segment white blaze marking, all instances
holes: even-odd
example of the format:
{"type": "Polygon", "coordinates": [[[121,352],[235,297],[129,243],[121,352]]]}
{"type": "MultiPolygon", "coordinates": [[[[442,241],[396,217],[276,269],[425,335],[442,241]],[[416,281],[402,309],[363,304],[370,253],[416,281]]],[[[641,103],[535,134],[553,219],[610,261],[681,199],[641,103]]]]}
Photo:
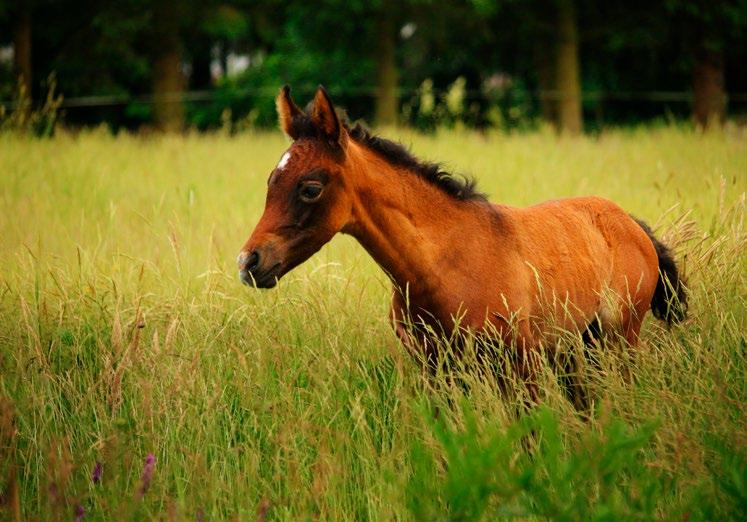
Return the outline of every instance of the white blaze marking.
{"type": "Polygon", "coordinates": [[[287,164],[290,158],[290,152],[285,152],[278,163],[276,168],[279,170],[283,170],[287,164]]]}

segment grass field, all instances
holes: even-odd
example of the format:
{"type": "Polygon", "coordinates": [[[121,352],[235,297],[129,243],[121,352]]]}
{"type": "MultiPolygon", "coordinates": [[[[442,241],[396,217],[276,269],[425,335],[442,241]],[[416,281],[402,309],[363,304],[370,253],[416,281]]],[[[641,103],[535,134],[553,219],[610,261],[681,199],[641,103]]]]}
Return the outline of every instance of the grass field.
{"type": "Polygon", "coordinates": [[[592,194],[608,197],[651,224],[682,261],[691,289],[691,319],[670,330],[648,318],[634,362],[617,353],[604,356],[600,370],[586,370],[596,400],[593,416],[585,421],[564,398],[549,368],[542,373],[543,405],[517,421],[517,399],[501,395],[494,383],[464,376],[471,386],[433,388],[396,340],[388,324],[389,285],[384,275],[351,238],[339,237],[268,292],[240,286],[233,261],[263,209],[266,178],[287,145],[280,133],[170,137],[112,136],[99,130],[42,140],[0,134],[0,519],[118,520],[152,518],[204,520],[390,519],[719,520],[747,518],[747,267],[745,222],[747,182],[747,133],[740,129],[705,134],[674,127],[609,132],[593,138],[559,139],[548,133],[519,135],[444,133],[429,137],[400,132],[419,157],[443,160],[451,169],[474,174],[493,201],[523,206],[550,198],[592,194]],[[625,381],[620,365],[632,366],[633,382],[625,381]]]}

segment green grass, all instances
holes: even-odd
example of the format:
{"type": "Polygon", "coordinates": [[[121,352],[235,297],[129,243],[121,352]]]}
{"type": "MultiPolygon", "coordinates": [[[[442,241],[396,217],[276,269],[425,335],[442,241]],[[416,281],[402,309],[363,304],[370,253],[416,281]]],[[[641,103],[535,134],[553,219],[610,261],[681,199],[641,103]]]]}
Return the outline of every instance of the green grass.
{"type": "Polygon", "coordinates": [[[561,139],[545,133],[522,135],[444,133],[431,137],[399,133],[418,155],[475,175],[494,201],[520,206],[556,197],[591,194],[608,197],[651,224],[682,259],[691,289],[691,319],[669,330],[648,318],[636,359],[607,352],[599,370],[586,370],[595,398],[595,413],[586,421],[565,400],[549,368],[542,373],[543,406],[517,420],[517,394],[501,394],[494,383],[464,374],[468,387],[432,386],[397,341],[388,324],[389,283],[381,272],[353,240],[341,236],[267,292],[240,286],[233,261],[263,209],[266,177],[287,145],[279,133],[172,137],[140,137],[92,132],[40,140],[0,134],[0,519],[73,519],[76,506],[84,507],[86,520],[155,518],[196,519],[504,519],[743,519],[747,514],[747,346],[745,196],[747,189],[747,135],[739,129],[705,135],[676,127],[609,132],[595,138],[561,139]],[[149,488],[141,495],[144,458],[151,453],[157,458],[149,488]],[[101,482],[90,480],[96,462],[102,465],[101,482]],[[620,365],[632,366],[633,382],[625,381],[620,365]]]}

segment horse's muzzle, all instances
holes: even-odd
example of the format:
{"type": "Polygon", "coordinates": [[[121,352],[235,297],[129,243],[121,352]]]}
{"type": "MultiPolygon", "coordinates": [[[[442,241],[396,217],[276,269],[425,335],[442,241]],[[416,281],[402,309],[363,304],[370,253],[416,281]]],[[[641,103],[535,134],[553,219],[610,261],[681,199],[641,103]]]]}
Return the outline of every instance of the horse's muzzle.
{"type": "Polygon", "coordinates": [[[237,258],[237,263],[239,270],[239,276],[242,282],[247,285],[258,288],[271,288],[275,286],[280,272],[281,263],[277,263],[273,264],[267,263],[269,256],[263,254],[258,248],[250,252],[246,251],[242,251],[237,258]]]}

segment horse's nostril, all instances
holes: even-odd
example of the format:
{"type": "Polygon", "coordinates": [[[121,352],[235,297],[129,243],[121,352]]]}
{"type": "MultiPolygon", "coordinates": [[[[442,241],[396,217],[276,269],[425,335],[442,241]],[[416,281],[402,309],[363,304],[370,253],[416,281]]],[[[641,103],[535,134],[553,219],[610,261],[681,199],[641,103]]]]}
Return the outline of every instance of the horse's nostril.
{"type": "Polygon", "coordinates": [[[248,259],[246,265],[244,269],[250,272],[254,270],[259,264],[260,257],[258,251],[254,250],[250,255],[248,259]]]}

